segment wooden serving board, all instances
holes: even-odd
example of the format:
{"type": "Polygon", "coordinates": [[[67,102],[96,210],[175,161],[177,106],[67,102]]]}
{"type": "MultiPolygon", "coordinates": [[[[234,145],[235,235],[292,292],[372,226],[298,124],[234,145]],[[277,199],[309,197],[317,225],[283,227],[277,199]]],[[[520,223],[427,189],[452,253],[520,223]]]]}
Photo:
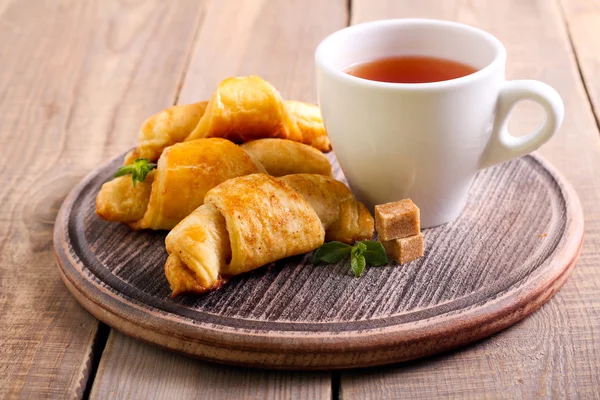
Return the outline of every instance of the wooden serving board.
{"type": "MultiPolygon", "coordinates": [[[[82,305],[100,320],[130,336],[180,352],[212,361],[258,367],[296,369],[322,369],[364,367],[412,359],[451,349],[485,337],[510,326],[533,312],[556,293],[571,273],[580,251],[583,235],[583,218],[580,204],[571,186],[544,161],[536,156],[530,156],[480,172],[474,182],[466,208],[458,220],[441,227],[425,230],[425,257],[408,264],[369,268],[360,279],[350,275],[347,261],[334,265],[310,265],[311,255],[292,257],[236,278],[219,290],[202,296],[182,296],[172,299],[163,271],[166,254],[164,247],[165,232],[134,232],[122,224],[105,222],[95,215],[95,197],[101,185],[110,178],[123,159],[119,156],[89,175],[73,189],[62,206],[55,225],[54,242],[60,273],[67,287],[82,305]]],[[[333,158],[338,178],[343,177],[333,158]]]]}

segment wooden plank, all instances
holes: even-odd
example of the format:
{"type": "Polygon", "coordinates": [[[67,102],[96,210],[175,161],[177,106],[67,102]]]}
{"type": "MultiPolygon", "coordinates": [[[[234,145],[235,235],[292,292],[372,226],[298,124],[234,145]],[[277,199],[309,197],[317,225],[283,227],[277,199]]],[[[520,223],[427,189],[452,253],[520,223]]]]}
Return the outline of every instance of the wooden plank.
{"type": "Polygon", "coordinates": [[[90,399],[118,399],[123,398],[158,399],[182,399],[186,398],[209,399],[320,399],[330,398],[330,373],[297,373],[226,366],[196,360],[148,345],[113,331],[107,343],[90,399]]]}
{"type": "MultiPolygon", "coordinates": [[[[523,322],[489,339],[460,351],[426,360],[385,368],[342,373],[340,393],[343,399],[364,398],[384,399],[449,397],[492,398],[594,398],[600,385],[600,272],[597,267],[600,263],[600,143],[596,126],[578,71],[559,8],[556,3],[543,0],[523,2],[519,0],[488,2],[427,0],[418,2],[388,0],[354,0],[352,19],[354,23],[383,18],[424,17],[459,21],[486,29],[503,41],[508,49],[508,79],[530,78],[543,80],[556,88],[562,95],[567,112],[562,130],[541,151],[571,182],[580,196],[586,220],[586,235],[582,253],[573,275],[556,297],[523,322]]],[[[516,114],[510,125],[526,131],[535,122],[528,112],[516,114]]]]}
{"type": "MultiPolygon", "coordinates": [[[[316,101],[316,88],[313,52],[318,42],[328,34],[347,25],[347,1],[296,0],[284,2],[273,0],[234,1],[213,1],[206,14],[202,27],[178,101],[181,104],[208,98],[221,80],[230,76],[256,74],[268,80],[288,99],[316,101]]],[[[101,398],[112,391],[122,397],[141,395],[144,389],[135,385],[144,375],[133,371],[148,371],[150,360],[160,365],[159,381],[154,383],[157,397],[176,398],[185,393],[212,393],[212,396],[196,396],[203,398],[222,398],[245,397],[247,393],[236,389],[241,380],[254,397],[315,398],[330,397],[330,373],[274,373],[263,371],[245,372],[229,367],[213,365],[155,350],[146,345],[135,344],[121,335],[111,333],[108,346],[102,359],[93,390],[94,396],[101,398]],[[181,389],[182,371],[194,371],[192,389],[181,389]],[[114,349],[129,348],[128,357],[123,357],[114,349]],[[252,382],[259,382],[257,392],[252,392],[252,382]],[[227,387],[236,393],[227,393],[227,387]]],[[[147,380],[139,385],[148,385],[147,380]]]]}
{"type": "Polygon", "coordinates": [[[597,121],[600,127],[600,42],[597,37],[600,37],[600,2],[593,0],[560,0],[564,12],[564,16],[572,43],[593,109],[597,121]]]}
{"type": "Polygon", "coordinates": [[[201,15],[201,4],[192,0],[173,3],[160,0],[133,3],[109,0],[85,1],[60,1],[17,0],[0,2],[0,165],[0,275],[0,398],[12,398],[18,395],[27,398],[80,398],[85,388],[90,370],[91,350],[99,323],[80,307],[61,282],[56,267],[52,245],[53,222],[63,198],[76,182],[109,155],[133,143],[140,123],[147,115],[172,104],[201,15]]]}
{"type": "Polygon", "coordinates": [[[347,5],[345,0],[320,1],[316,0],[294,0],[283,2],[272,0],[254,0],[241,2],[233,0],[213,2],[202,29],[178,103],[187,103],[209,98],[220,81],[231,76],[258,75],[267,80],[277,88],[285,99],[299,100],[316,103],[316,73],[313,54],[318,43],[330,33],[347,25],[347,5]]]}

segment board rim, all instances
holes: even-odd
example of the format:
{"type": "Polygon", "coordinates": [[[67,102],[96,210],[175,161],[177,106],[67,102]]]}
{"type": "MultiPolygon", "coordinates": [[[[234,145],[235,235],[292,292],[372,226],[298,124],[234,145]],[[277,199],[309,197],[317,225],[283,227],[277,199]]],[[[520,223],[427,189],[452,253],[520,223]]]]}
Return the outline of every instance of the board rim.
{"type": "Polygon", "coordinates": [[[181,317],[158,315],[108,291],[88,279],[79,272],[84,265],[82,259],[74,259],[69,252],[68,225],[71,208],[81,192],[96,176],[98,171],[121,156],[115,157],[86,176],[66,197],[57,216],[54,232],[54,249],[61,277],[70,291],[83,306],[100,320],[133,337],[190,355],[214,361],[249,366],[320,369],[362,367],[412,359],[457,347],[493,334],[517,322],[533,312],[553,296],[567,279],[574,267],[581,248],[583,236],[583,213],[577,196],[571,185],[546,161],[538,155],[529,155],[551,175],[560,189],[569,218],[565,228],[566,242],[551,262],[531,280],[515,288],[510,289],[484,306],[474,306],[451,315],[436,317],[437,322],[410,330],[411,323],[357,331],[344,331],[343,335],[333,332],[309,332],[250,331],[221,326],[213,326],[181,317]],[[437,344],[435,351],[430,351],[432,343],[443,341],[445,337],[452,337],[446,344],[437,344]],[[239,361],[241,355],[246,361],[239,361]]]}

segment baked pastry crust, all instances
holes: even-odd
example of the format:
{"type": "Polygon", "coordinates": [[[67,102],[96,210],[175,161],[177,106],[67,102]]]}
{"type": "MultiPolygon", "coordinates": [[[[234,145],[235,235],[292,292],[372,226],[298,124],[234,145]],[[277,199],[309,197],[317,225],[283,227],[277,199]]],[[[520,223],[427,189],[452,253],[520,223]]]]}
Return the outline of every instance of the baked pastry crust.
{"type": "Polygon", "coordinates": [[[332,169],[329,160],[319,151],[307,145],[284,139],[261,139],[242,144],[241,147],[249,153],[254,159],[262,164],[268,174],[278,177],[293,174],[307,173],[328,176],[332,176],[332,169]]]}
{"type": "Polygon", "coordinates": [[[168,108],[148,118],[143,124],[138,135],[138,146],[126,155],[124,160],[124,164],[129,164],[140,158],[145,158],[152,162],[158,160],[164,149],[174,144],[182,142],[186,139],[204,114],[209,101],[203,101],[185,105],[176,105],[168,108]]]}
{"type": "Polygon", "coordinates": [[[350,243],[356,240],[371,239],[375,222],[365,206],[358,202],[344,184],[329,177],[308,174],[292,175],[276,178],[263,174],[255,174],[229,180],[214,188],[206,195],[205,203],[179,224],[166,237],[166,247],[169,255],[165,268],[165,275],[170,284],[173,296],[183,293],[201,293],[218,288],[232,276],[249,271],[286,257],[311,251],[323,244],[326,237],[330,240],[340,240],[350,243]]]}
{"type": "Polygon", "coordinates": [[[169,258],[165,268],[165,273],[170,283],[174,296],[183,292],[201,293],[219,286],[230,276],[252,270],[273,261],[314,250],[323,243],[325,235],[320,219],[305,198],[282,181],[265,174],[254,174],[229,180],[211,190],[206,196],[205,203],[179,224],[168,234],[165,242],[169,258]]]}
{"type": "Polygon", "coordinates": [[[330,177],[312,174],[296,174],[283,177],[280,179],[305,197],[318,214],[326,232],[326,241],[340,241],[346,243],[351,243],[361,240],[368,240],[372,238],[374,233],[374,219],[364,204],[356,200],[353,194],[345,184],[330,177]]]}
{"type": "Polygon", "coordinates": [[[138,182],[134,189],[129,175],[116,178],[103,185],[96,199],[96,213],[102,218],[109,221],[125,222],[133,229],[171,229],[179,222],[204,202],[204,197],[208,191],[224,181],[236,177],[265,171],[261,165],[254,161],[250,155],[240,147],[225,139],[214,138],[176,144],[167,148],[160,157],[156,170],[151,172],[144,182],[138,182]],[[142,209],[143,213],[140,219],[142,209]]]}
{"type": "Polygon", "coordinates": [[[139,158],[146,158],[152,162],[157,160],[165,148],[179,142],[214,137],[226,138],[238,143],[265,138],[282,138],[309,145],[323,152],[331,151],[331,145],[325,129],[319,108],[315,105],[297,101],[284,101],[278,91],[269,83],[257,76],[227,78],[221,82],[209,100],[186,105],[177,105],[166,109],[148,118],[142,126],[138,138],[138,147],[126,155],[124,163],[128,164],[139,158]]]}
{"type": "Polygon", "coordinates": [[[134,188],[130,176],[119,177],[104,184],[96,198],[96,212],[102,218],[109,221],[125,222],[133,229],[170,229],[203,203],[205,194],[211,189],[228,179],[251,174],[265,172],[275,176],[304,172],[331,175],[331,167],[325,155],[315,149],[303,144],[281,139],[263,139],[250,142],[240,146],[221,138],[209,138],[176,144],[165,149],[158,162],[157,169],[150,172],[144,182],[138,182],[134,188]]]}

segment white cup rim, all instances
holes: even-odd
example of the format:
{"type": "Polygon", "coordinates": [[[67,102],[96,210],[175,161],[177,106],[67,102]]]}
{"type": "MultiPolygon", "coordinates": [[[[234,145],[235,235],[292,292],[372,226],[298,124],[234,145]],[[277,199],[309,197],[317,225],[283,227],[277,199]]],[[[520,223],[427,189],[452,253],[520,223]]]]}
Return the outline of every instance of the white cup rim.
{"type": "Polygon", "coordinates": [[[402,18],[400,19],[392,19],[380,20],[348,26],[329,35],[317,46],[314,57],[317,68],[334,78],[358,86],[396,90],[432,90],[453,88],[457,86],[471,83],[484,79],[495,71],[499,63],[503,64],[506,59],[506,50],[503,44],[493,35],[481,29],[464,24],[444,20],[413,18],[402,18]],[[464,30],[483,38],[494,48],[495,54],[494,59],[484,67],[471,74],[450,80],[422,83],[397,83],[374,81],[353,76],[334,66],[328,56],[332,42],[350,33],[374,27],[384,28],[393,25],[406,25],[408,24],[435,25],[464,30]]]}

